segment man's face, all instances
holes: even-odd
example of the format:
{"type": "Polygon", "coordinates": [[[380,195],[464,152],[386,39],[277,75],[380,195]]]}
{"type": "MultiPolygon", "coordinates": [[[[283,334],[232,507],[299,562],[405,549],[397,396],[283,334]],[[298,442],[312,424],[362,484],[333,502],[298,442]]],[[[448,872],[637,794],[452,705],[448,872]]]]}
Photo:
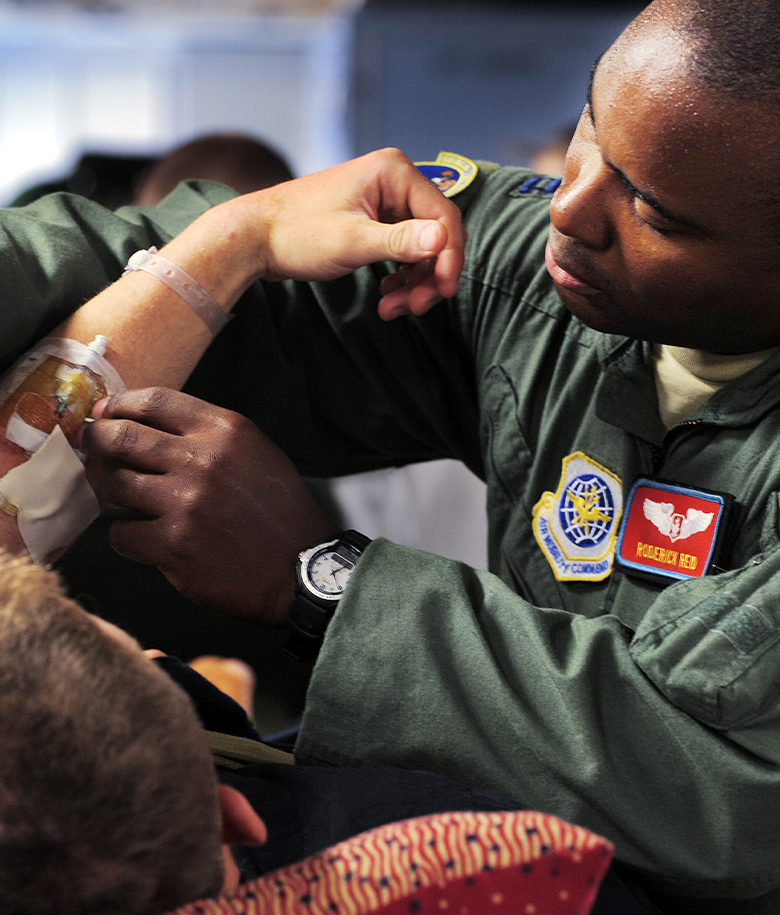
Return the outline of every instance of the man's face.
{"type": "Polygon", "coordinates": [[[560,295],[570,311],[598,330],[715,352],[748,352],[780,345],[780,219],[761,194],[775,192],[780,176],[777,165],[780,149],[775,108],[743,103],[696,84],[687,67],[688,48],[660,17],[644,14],[614,44],[594,69],[589,99],[569,149],[563,182],[553,201],[546,263],[560,295]]]}

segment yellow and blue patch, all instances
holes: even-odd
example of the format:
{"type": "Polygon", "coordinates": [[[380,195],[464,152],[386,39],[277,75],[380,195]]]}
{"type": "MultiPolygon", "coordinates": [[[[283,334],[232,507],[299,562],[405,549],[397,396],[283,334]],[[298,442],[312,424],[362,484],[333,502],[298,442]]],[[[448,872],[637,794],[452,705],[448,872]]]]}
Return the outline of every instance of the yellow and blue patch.
{"type": "Polygon", "coordinates": [[[438,187],[446,197],[453,197],[461,192],[472,183],[478,172],[478,166],[473,161],[457,154],[446,152],[440,152],[435,162],[415,162],[416,167],[438,187]]]}
{"type": "Polygon", "coordinates": [[[622,485],[618,477],[582,452],[576,452],[563,459],[561,480],[555,493],[545,492],[533,510],[533,529],[535,538],[548,561],[557,580],[562,581],[600,581],[609,576],[612,571],[617,534],[623,507],[622,485]]]}

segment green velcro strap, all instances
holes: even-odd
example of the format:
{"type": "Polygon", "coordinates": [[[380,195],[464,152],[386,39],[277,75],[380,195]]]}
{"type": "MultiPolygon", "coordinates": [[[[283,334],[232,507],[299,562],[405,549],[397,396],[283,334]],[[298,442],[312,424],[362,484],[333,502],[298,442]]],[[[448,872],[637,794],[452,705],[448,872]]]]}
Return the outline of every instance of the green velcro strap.
{"type": "Polygon", "coordinates": [[[260,762],[271,763],[293,764],[293,755],[255,740],[211,731],[206,731],[208,742],[214,759],[215,765],[231,769],[240,769],[247,765],[260,762]]]}

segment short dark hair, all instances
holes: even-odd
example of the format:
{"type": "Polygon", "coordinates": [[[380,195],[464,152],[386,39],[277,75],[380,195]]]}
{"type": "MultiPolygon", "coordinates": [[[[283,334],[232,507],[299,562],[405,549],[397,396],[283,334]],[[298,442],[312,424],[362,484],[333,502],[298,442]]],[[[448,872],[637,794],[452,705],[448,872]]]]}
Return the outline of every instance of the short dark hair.
{"type": "MultiPolygon", "coordinates": [[[[740,104],[768,109],[780,118],[780,43],[780,2],[776,0],[656,0],[662,11],[667,1],[671,3],[674,20],[671,27],[683,38],[689,51],[689,73],[700,85],[740,104]]],[[[780,181],[756,182],[751,197],[757,213],[763,216],[780,242],[780,181]]],[[[780,180],[780,132],[776,132],[767,153],[777,161],[777,175],[780,180]]]]}
{"type": "Polygon", "coordinates": [[[186,694],[136,648],[115,642],[82,608],[64,595],[56,575],[26,560],[0,552],[0,911],[22,915],[157,915],[192,900],[217,894],[222,888],[223,874],[217,781],[204,733],[186,694]]]}
{"type": "Polygon", "coordinates": [[[709,86],[747,100],[780,102],[780,3],[776,0],[692,0],[682,4],[678,28],[692,43],[693,72],[709,86]]]}

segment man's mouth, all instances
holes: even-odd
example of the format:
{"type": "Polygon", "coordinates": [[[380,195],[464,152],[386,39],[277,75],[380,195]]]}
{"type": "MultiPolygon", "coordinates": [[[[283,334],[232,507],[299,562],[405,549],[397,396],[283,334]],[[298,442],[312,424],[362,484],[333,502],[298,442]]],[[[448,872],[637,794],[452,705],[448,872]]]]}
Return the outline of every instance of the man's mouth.
{"type": "Polygon", "coordinates": [[[549,239],[545,250],[545,259],[546,267],[555,284],[562,289],[583,296],[595,296],[603,291],[587,283],[559,264],[552,251],[549,239]]]}

